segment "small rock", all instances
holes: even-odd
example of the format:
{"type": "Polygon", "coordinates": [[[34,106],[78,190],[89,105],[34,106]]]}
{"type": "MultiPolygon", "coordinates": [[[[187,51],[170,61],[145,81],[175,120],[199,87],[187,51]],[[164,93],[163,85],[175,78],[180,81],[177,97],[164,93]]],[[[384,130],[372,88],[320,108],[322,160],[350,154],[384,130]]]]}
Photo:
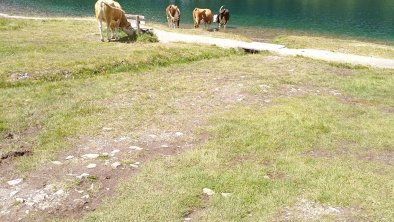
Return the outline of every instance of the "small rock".
{"type": "Polygon", "coordinates": [[[63,189],[58,190],[56,193],[55,191],[55,195],[59,196],[63,196],[65,193],[63,189]]]}
{"type": "Polygon", "coordinates": [[[22,198],[16,198],[15,201],[21,203],[27,202],[26,201],[26,200],[22,198]]]}
{"type": "Polygon", "coordinates": [[[221,193],[222,196],[227,198],[228,197],[232,195],[231,193],[221,193]]]}
{"type": "Polygon", "coordinates": [[[117,149],[115,150],[114,150],[108,155],[112,157],[114,156],[121,151],[117,149]]]}
{"type": "Polygon", "coordinates": [[[10,193],[10,197],[12,197],[16,195],[19,191],[13,191],[10,193]]]}
{"type": "Polygon", "coordinates": [[[86,168],[91,169],[96,168],[97,165],[93,163],[88,165],[87,164],[86,168]]]}
{"type": "Polygon", "coordinates": [[[81,156],[83,159],[95,159],[99,157],[99,154],[85,154],[81,156]]]}
{"type": "Polygon", "coordinates": [[[136,146],[130,146],[129,148],[133,150],[139,151],[144,149],[143,148],[136,146]]]}
{"type": "Polygon", "coordinates": [[[340,210],[337,209],[333,207],[329,207],[328,210],[331,212],[336,213],[340,213],[340,210]]]}
{"type": "Polygon", "coordinates": [[[161,148],[168,148],[169,146],[165,144],[161,145],[161,148]]]}
{"type": "Polygon", "coordinates": [[[203,193],[209,196],[211,196],[215,194],[216,193],[212,190],[208,188],[204,188],[203,191],[203,193]]]}
{"type": "Polygon", "coordinates": [[[133,164],[140,165],[140,162],[136,162],[133,164]]]}
{"type": "Polygon", "coordinates": [[[81,197],[83,199],[89,199],[90,195],[89,197],[89,194],[87,194],[81,197]]]}
{"type": "Polygon", "coordinates": [[[150,134],[149,137],[153,139],[157,138],[157,136],[153,134],[150,134]]]}
{"type": "Polygon", "coordinates": [[[105,131],[112,131],[113,129],[114,128],[107,127],[103,127],[102,130],[105,131]]]}
{"type": "Polygon", "coordinates": [[[79,179],[85,179],[90,175],[87,173],[83,173],[79,176],[75,176],[79,179]]]}
{"type": "Polygon", "coordinates": [[[62,165],[63,163],[59,161],[52,161],[52,164],[57,165],[62,165]]]}
{"type": "Polygon", "coordinates": [[[109,155],[109,153],[107,152],[105,152],[100,155],[103,157],[108,157],[109,155]]]}
{"type": "Polygon", "coordinates": [[[6,182],[9,184],[7,185],[14,186],[15,186],[21,183],[22,181],[23,183],[23,178],[20,178],[6,182]]]}
{"type": "Polygon", "coordinates": [[[30,212],[31,211],[27,210],[26,209],[25,214],[29,214],[30,212]]]}
{"type": "Polygon", "coordinates": [[[81,194],[85,191],[83,190],[78,190],[76,189],[74,190],[80,194],[81,194]]]}
{"type": "Polygon", "coordinates": [[[269,180],[271,178],[267,175],[266,175],[262,178],[269,180]]]}
{"type": "Polygon", "coordinates": [[[193,219],[191,218],[184,218],[184,221],[191,221],[193,219]]]}
{"type": "Polygon", "coordinates": [[[69,156],[68,156],[64,159],[66,160],[70,160],[74,158],[75,157],[71,155],[69,156]]]}
{"type": "Polygon", "coordinates": [[[111,167],[115,169],[119,167],[120,165],[121,167],[121,163],[117,161],[117,162],[112,163],[111,166],[111,167]]]}
{"type": "Polygon", "coordinates": [[[135,164],[130,164],[130,166],[134,168],[138,168],[139,166],[135,164]]]}
{"type": "Polygon", "coordinates": [[[176,132],[175,135],[176,137],[180,137],[184,135],[182,132],[176,132]]]}
{"type": "Polygon", "coordinates": [[[111,190],[109,189],[111,188],[106,188],[107,191],[111,190]]]}

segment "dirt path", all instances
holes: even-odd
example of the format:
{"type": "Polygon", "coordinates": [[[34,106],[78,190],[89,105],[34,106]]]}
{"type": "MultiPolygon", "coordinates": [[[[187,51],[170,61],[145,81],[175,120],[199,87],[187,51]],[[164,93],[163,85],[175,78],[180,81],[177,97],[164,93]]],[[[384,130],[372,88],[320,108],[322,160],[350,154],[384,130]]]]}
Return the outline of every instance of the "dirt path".
{"type": "Polygon", "coordinates": [[[333,52],[323,50],[309,49],[289,49],[282,45],[271,44],[256,42],[247,42],[235,40],[217,38],[197,35],[183,34],[158,30],[154,30],[154,32],[158,37],[160,42],[166,43],[173,42],[180,42],[204,44],[217,45],[215,46],[226,48],[241,48],[253,51],[268,51],[287,56],[301,56],[332,62],[347,63],[355,65],[362,65],[380,68],[385,68],[394,69],[394,60],[388,59],[378,58],[333,52]]]}

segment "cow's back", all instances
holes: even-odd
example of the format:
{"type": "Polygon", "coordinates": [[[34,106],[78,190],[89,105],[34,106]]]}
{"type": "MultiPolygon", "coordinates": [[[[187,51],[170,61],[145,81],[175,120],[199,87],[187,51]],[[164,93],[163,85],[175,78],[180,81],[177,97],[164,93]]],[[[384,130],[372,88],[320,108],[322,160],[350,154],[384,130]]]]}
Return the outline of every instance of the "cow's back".
{"type": "Polygon", "coordinates": [[[108,12],[112,10],[111,9],[111,8],[102,3],[104,2],[113,7],[121,9],[121,5],[117,2],[112,0],[98,0],[95,5],[95,14],[97,19],[102,21],[106,21],[106,17],[108,17],[108,14],[107,16],[103,13],[110,13],[108,12]]]}

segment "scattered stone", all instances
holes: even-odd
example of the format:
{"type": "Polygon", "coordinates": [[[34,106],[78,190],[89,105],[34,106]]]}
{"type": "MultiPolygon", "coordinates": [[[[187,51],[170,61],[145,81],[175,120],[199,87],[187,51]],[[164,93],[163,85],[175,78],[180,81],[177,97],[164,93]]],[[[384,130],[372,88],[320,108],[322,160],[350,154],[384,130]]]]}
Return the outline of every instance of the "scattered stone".
{"type": "Polygon", "coordinates": [[[184,221],[191,221],[193,219],[191,218],[184,218],[184,221]]]}
{"type": "Polygon", "coordinates": [[[114,128],[107,127],[103,127],[102,130],[105,131],[112,131],[113,129],[114,128]]]}
{"type": "Polygon", "coordinates": [[[90,175],[87,173],[82,173],[81,175],[77,176],[75,176],[79,179],[85,179],[90,175]]]}
{"type": "Polygon", "coordinates": [[[269,180],[270,180],[270,177],[267,175],[266,175],[262,178],[269,180]]]}
{"type": "Polygon", "coordinates": [[[52,161],[52,164],[57,165],[62,165],[63,163],[59,161],[52,161]]]}
{"type": "Polygon", "coordinates": [[[9,184],[7,185],[14,186],[15,186],[23,182],[23,178],[20,178],[6,182],[9,184]]]}
{"type": "Polygon", "coordinates": [[[138,168],[139,166],[135,164],[130,164],[130,166],[134,168],[138,168]]]}
{"type": "Polygon", "coordinates": [[[111,190],[109,189],[111,188],[106,188],[107,191],[111,190]]]}
{"type": "Polygon", "coordinates": [[[143,148],[136,146],[130,146],[129,148],[133,150],[139,151],[143,150],[143,148]]]}
{"type": "Polygon", "coordinates": [[[69,156],[68,156],[64,159],[66,160],[70,160],[74,158],[75,157],[71,155],[69,156]]]}
{"type": "Polygon", "coordinates": [[[157,138],[157,136],[153,134],[150,134],[149,137],[153,139],[157,138]]]}
{"type": "Polygon", "coordinates": [[[184,135],[182,132],[176,132],[175,135],[176,137],[180,137],[184,135]]]}
{"type": "Polygon", "coordinates": [[[88,190],[93,190],[94,188],[94,184],[92,183],[90,187],[89,186],[88,190]]]}
{"type": "Polygon", "coordinates": [[[55,191],[55,195],[60,196],[64,196],[65,193],[63,189],[58,190],[56,193],[55,191]]]}
{"type": "Polygon", "coordinates": [[[29,214],[30,212],[31,211],[27,210],[26,209],[25,214],[29,214]]]}
{"type": "Polygon", "coordinates": [[[140,162],[136,162],[133,164],[140,165],[140,162]]]}
{"type": "Polygon", "coordinates": [[[203,191],[203,193],[209,196],[211,196],[215,194],[216,193],[212,190],[208,188],[204,188],[203,191]]]}
{"type": "Polygon", "coordinates": [[[87,154],[80,156],[84,159],[95,159],[99,157],[99,154],[87,154]]]}
{"type": "Polygon", "coordinates": [[[87,194],[81,197],[83,199],[89,199],[90,198],[89,194],[87,194]]]}
{"type": "Polygon", "coordinates": [[[169,146],[165,144],[161,145],[161,148],[168,148],[169,146]]]}
{"type": "Polygon", "coordinates": [[[117,149],[115,150],[114,150],[108,155],[112,157],[114,156],[121,151],[117,149]]]}
{"type": "Polygon", "coordinates": [[[263,101],[266,103],[270,103],[271,101],[272,100],[267,100],[269,99],[263,101]]]}
{"type": "Polygon", "coordinates": [[[222,196],[226,198],[232,195],[231,193],[221,193],[222,196]]]}
{"type": "Polygon", "coordinates": [[[121,167],[121,163],[117,161],[117,162],[112,163],[111,166],[111,167],[115,169],[119,167],[120,165],[121,167]]]}
{"type": "Polygon", "coordinates": [[[16,195],[19,191],[13,191],[10,193],[10,197],[12,197],[16,195]]]}
{"type": "Polygon", "coordinates": [[[108,157],[109,155],[109,153],[107,152],[105,152],[100,155],[103,157],[108,157]]]}
{"type": "Polygon", "coordinates": [[[88,165],[87,164],[86,168],[91,169],[96,168],[97,165],[93,163],[88,165]]]}
{"type": "Polygon", "coordinates": [[[26,201],[26,200],[22,198],[16,198],[15,201],[21,203],[27,202],[26,201]]]}

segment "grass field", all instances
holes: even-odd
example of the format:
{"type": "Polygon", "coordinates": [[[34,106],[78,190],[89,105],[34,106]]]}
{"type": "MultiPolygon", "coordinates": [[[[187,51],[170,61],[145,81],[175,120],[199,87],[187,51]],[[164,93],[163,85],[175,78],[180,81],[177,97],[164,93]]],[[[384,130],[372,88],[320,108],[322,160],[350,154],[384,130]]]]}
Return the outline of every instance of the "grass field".
{"type": "MultiPolygon", "coordinates": [[[[68,21],[21,21],[0,19],[0,145],[0,155],[20,149],[30,151],[31,155],[20,157],[14,160],[12,174],[21,174],[26,176],[64,151],[75,149],[84,137],[99,138],[101,129],[109,126],[115,129],[108,137],[113,138],[126,134],[139,135],[152,129],[162,132],[175,131],[187,132],[195,143],[192,149],[185,148],[178,155],[162,155],[147,162],[135,176],[125,177],[115,188],[116,192],[95,210],[77,219],[83,221],[181,221],[187,218],[196,221],[393,221],[394,202],[394,71],[329,63],[298,57],[283,57],[267,53],[248,55],[236,50],[227,50],[200,45],[150,43],[142,41],[131,43],[100,43],[94,22],[68,21]],[[203,188],[210,188],[216,193],[211,196],[203,194],[203,188]]],[[[339,41],[338,47],[346,44],[339,41]]]]}

